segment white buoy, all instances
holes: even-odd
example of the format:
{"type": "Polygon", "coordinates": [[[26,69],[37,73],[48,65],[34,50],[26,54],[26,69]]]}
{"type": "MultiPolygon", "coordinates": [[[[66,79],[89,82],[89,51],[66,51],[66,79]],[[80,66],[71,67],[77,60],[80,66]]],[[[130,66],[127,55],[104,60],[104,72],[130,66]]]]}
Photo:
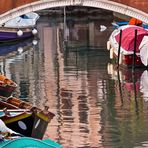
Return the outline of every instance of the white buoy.
{"type": "Polygon", "coordinates": [[[108,74],[111,74],[110,65],[112,64],[108,63],[107,66],[107,70],[108,74]]]}
{"type": "Polygon", "coordinates": [[[110,50],[111,48],[111,46],[110,41],[107,41],[107,50],[110,50]]]}
{"type": "Polygon", "coordinates": [[[106,26],[102,25],[100,25],[100,32],[102,32],[106,30],[108,28],[106,26]]]}
{"type": "Polygon", "coordinates": [[[23,35],[23,31],[22,30],[18,30],[17,33],[18,36],[22,36],[23,35]]]}
{"type": "Polygon", "coordinates": [[[34,28],[32,31],[32,34],[35,35],[36,35],[38,31],[36,31],[38,30],[34,28]]]}
{"type": "Polygon", "coordinates": [[[23,48],[22,47],[18,47],[17,52],[18,50],[19,55],[20,54],[23,52],[23,48]]]}
{"type": "Polygon", "coordinates": [[[114,49],[112,47],[110,50],[110,59],[113,59],[114,55],[113,57],[114,53],[114,49]]]}
{"type": "Polygon", "coordinates": [[[33,40],[32,43],[33,45],[37,45],[38,41],[37,40],[33,40]]]}

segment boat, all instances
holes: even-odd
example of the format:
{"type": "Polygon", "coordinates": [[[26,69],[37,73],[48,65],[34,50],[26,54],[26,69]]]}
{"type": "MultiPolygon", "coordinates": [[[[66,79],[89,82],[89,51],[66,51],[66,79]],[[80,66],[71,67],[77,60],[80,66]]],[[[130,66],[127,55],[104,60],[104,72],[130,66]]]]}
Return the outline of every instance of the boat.
{"type": "Polygon", "coordinates": [[[29,147],[42,148],[40,147],[47,148],[64,148],[60,144],[48,138],[48,139],[41,140],[30,137],[25,137],[19,133],[17,133],[6,126],[4,122],[0,119],[0,147],[3,148],[8,148],[13,147],[17,148],[24,147],[29,147]]]}
{"type": "Polygon", "coordinates": [[[39,15],[37,13],[31,12],[26,14],[25,14],[21,16],[15,18],[6,22],[0,26],[0,42],[6,42],[15,41],[31,37],[36,35],[37,34],[36,23],[39,18],[39,15]]]}
{"type": "MultiPolygon", "coordinates": [[[[113,24],[112,25],[114,29],[116,29],[122,26],[127,25],[130,23],[127,21],[115,21],[111,23],[113,24]]],[[[148,24],[143,23],[142,26],[143,27],[145,28],[143,29],[148,29],[148,24]]]]}
{"type": "Polygon", "coordinates": [[[42,110],[34,106],[27,102],[11,96],[12,97],[5,98],[7,97],[0,96],[0,119],[3,120],[7,127],[11,129],[16,132],[28,137],[33,137],[38,139],[42,139],[47,128],[48,124],[55,115],[52,112],[48,111],[48,107],[44,107],[46,108],[42,110]]]}
{"type": "Polygon", "coordinates": [[[110,52],[110,59],[111,59],[116,62],[115,63],[120,65],[124,67],[132,67],[133,65],[136,67],[147,67],[148,65],[148,53],[147,55],[148,49],[147,51],[148,45],[148,30],[147,30],[142,27],[137,26],[133,25],[126,25],[119,27],[120,28],[114,30],[111,34],[107,43],[107,48],[110,52]],[[135,32],[137,31],[137,35],[135,37],[135,32]],[[136,37],[136,47],[135,44],[135,39],[136,37]],[[120,46],[120,42],[121,40],[121,44],[120,46]],[[122,35],[121,33],[122,31],[122,35]],[[116,60],[113,60],[114,59],[116,60]]]}
{"type": "Polygon", "coordinates": [[[0,95],[6,97],[7,97],[11,96],[14,90],[16,89],[17,85],[16,83],[7,77],[1,74],[0,75],[0,95]]]}
{"type": "Polygon", "coordinates": [[[23,148],[62,148],[64,147],[60,144],[50,139],[41,140],[29,137],[20,137],[22,138],[18,138],[13,140],[5,140],[7,141],[0,142],[0,147],[3,148],[14,148],[12,147],[18,148],[22,147],[23,148]]]}

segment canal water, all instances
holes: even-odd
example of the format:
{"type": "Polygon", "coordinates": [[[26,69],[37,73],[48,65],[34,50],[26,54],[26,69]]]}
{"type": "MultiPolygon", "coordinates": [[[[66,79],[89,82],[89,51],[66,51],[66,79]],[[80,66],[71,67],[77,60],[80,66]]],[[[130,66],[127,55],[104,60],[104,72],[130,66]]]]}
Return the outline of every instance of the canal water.
{"type": "Polygon", "coordinates": [[[133,71],[130,69],[123,69],[117,70],[115,66],[111,61],[109,57],[109,52],[106,48],[106,43],[113,29],[110,23],[113,21],[112,16],[108,15],[105,17],[100,16],[96,17],[92,15],[91,16],[77,17],[67,17],[65,21],[66,25],[63,24],[64,20],[62,16],[57,17],[45,16],[41,17],[37,25],[39,39],[32,39],[11,45],[7,45],[7,48],[15,46],[18,50],[17,51],[6,56],[1,56],[1,60],[0,64],[1,72],[13,80],[18,84],[18,87],[14,93],[14,95],[39,107],[49,106],[49,110],[55,114],[55,116],[49,124],[43,139],[50,138],[63,145],[64,148],[143,148],[148,147],[148,74],[146,70],[141,69],[133,71]]]}

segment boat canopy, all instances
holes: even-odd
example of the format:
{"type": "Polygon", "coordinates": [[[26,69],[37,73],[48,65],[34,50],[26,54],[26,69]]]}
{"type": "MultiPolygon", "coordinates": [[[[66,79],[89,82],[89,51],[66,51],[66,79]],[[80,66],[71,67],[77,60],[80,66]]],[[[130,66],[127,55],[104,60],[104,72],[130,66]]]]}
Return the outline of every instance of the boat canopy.
{"type": "MultiPolygon", "coordinates": [[[[136,51],[139,52],[139,47],[142,41],[145,36],[148,36],[148,30],[147,30],[142,27],[135,26],[133,25],[129,25],[129,27],[123,28],[122,31],[122,36],[121,47],[127,51],[134,51],[134,46],[135,34],[135,30],[137,30],[137,34],[136,47],[136,51]]],[[[115,37],[118,43],[119,43],[120,35],[120,31],[115,37]]],[[[117,28],[120,29],[122,28],[117,28]]]]}
{"type": "Polygon", "coordinates": [[[36,21],[39,19],[39,15],[37,13],[31,12],[26,14],[25,14],[21,16],[15,18],[11,20],[10,20],[3,24],[3,27],[12,28],[21,28],[34,27],[36,25],[36,21]]]}
{"type": "Polygon", "coordinates": [[[139,47],[140,52],[140,56],[142,63],[146,66],[148,66],[148,36],[145,36],[142,41],[139,47]]]}

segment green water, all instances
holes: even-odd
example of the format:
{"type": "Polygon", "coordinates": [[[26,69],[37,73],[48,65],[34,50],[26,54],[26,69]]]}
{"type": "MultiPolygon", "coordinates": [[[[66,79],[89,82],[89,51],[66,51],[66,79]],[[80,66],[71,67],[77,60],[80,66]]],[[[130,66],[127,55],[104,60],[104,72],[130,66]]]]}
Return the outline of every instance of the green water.
{"type": "Polygon", "coordinates": [[[146,87],[147,79],[147,75],[146,71],[136,70],[134,76],[130,70],[120,70],[119,73],[109,59],[109,53],[106,48],[106,43],[112,30],[111,20],[102,20],[96,18],[91,20],[86,17],[82,19],[70,19],[67,26],[66,34],[64,37],[63,28],[63,23],[57,20],[58,18],[51,21],[49,17],[42,17],[38,23],[39,37],[38,44],[34,46],[28,47],[28,50],[21,54],[12,56],[9,58],[5,58],[1,63],[1,71],[16,82],[19,85],[14,94],[19,97],[36,105],[41,108],[48,104],[50,111],[55,113],[56,117],[50,122],[45,134],[44,138],[50,138],[63,145],[64,148],[123,148],[144,147],[148,147],[148,112],[147,91],[146,87]],[[100,25],[104,25],[108,28],[104,31],[100,32],[100,25]]]}

